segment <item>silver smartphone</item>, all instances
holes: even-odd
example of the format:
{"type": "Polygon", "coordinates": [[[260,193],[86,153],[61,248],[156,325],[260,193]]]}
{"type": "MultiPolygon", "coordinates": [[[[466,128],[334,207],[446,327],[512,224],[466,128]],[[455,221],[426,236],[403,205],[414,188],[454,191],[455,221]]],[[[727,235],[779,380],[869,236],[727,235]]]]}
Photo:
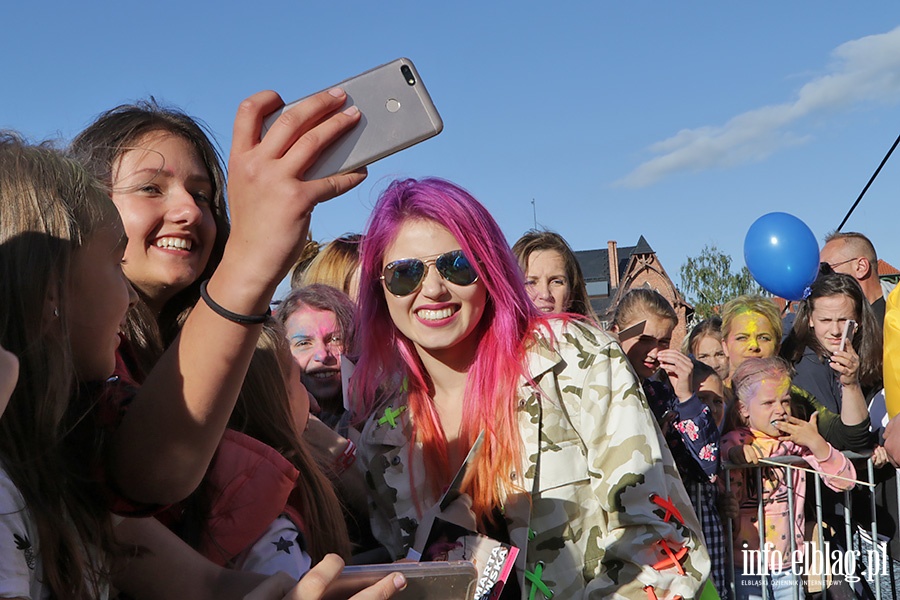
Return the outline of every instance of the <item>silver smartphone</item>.
{"type": "MultiPolygon", "coordinates": [[[[361,112],[360,122],[322,152],[318,159],[304,174],[304,179],[310,180],[353,171],[436,135],[444,129],[442,120],[412,61],[406,58],[399,58],[327,88],[340,87],[347,93],[347,100],[341,110],[355,105],[361,112]]],[[[304,99],[300,99],[286,105],[264,119],[262,137],[282,113],[304,99]]]]}
{"type": "Polygon", "coordinates": [[[857,325],[857,321],[848,319],[845,322],[840,343],[839,350],[844,351],[848,342],[851,343],[856,331],[857,325]]]}

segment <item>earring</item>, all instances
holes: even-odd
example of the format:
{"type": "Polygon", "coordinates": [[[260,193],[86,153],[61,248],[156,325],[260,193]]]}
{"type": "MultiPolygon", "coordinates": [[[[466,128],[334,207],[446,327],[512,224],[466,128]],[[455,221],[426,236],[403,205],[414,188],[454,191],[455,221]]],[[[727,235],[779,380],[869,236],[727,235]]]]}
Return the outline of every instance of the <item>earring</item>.
{"type": "Polygon", "coordinates": [[[53,311],[53,315],[56,319],[57,318],[59,317],[59,311],[57,307],[54,307],[53,311]]]}

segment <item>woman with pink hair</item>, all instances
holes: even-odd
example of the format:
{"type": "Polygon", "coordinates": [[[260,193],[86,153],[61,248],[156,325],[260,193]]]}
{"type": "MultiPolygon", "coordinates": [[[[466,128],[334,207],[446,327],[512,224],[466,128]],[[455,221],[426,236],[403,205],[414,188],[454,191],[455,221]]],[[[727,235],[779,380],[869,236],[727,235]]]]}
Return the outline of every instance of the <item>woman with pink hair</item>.
{"type": "Polygon", "coordinates": [[[380,197],[370,218],[362,247],[360,287],[360,358],[351,388],[356,414],[367,419],[360,441],[360,462],[367,472],[373,533],[397,559],[424,542],[429,520],[439,513],[439,499],[482,430],[485,436],[462,487],[478,532],[520,548],[515,571],[504,592],[528,598],[648,598],[648,589],[660,597],[695,597],[709,573],[709,559],[701,540],[700,527],[669,452],[619,344],[610,336],[586,323],[540,315],[526,294],[518,265],[501,231],[486,209],[464,189],[440,179],[394,181],[380,197]]]}

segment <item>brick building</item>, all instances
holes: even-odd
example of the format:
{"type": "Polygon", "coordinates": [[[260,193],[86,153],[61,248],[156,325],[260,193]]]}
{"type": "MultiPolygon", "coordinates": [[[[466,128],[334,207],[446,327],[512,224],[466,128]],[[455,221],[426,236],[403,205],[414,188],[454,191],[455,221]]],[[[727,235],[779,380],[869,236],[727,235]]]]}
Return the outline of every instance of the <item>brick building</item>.
{"type": "Polygon", "coordinates": [[[678,348],[687,332],[687,326],[693,314],[693,307],[687,303],[676,287],[655,253],[642,235],[635,246],[619,247],[616,241],[609,241],[606,249],[574,251],[584,274],[592,307],[606,327],[611,317],[611,311],[621,297],[631,288],[644,286],[660,292],[671,303],[680,319],[673,334],[672,347],[678,348]]]}

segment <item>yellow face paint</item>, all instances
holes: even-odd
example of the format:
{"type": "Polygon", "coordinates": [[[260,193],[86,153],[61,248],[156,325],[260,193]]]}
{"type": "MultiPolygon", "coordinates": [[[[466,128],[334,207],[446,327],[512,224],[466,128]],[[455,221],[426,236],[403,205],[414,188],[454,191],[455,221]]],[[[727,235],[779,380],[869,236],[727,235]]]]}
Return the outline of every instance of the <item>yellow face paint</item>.
{"type": "Polygon", "coordinates": [[[749,316],[753,319],[748,322],[745,328],[747,333],[749,336],[748,343],[748,347],[754,349],[759,347],[757,338],[759,329],[759,318],[753,318],[752,312],[749,316]]]}
{"type": "Polygon", "coordinates": [[[783,377],[778,384],[776,388],[776,394],[780,397],[787,395],[789,391],[791,382],[789,378],[783,377]]]}
{"type": "Polygon", "coordinates": [[[728,335],[723,340],[723,347],[731,363],[731,368],[735,369],[745,358],[756,357],[767,358],[775,355],[777,348],[777,341],[773,326],[765,316],[757,312],[751,311],[746,311],[737,315],[731,323],[728,335]]]}

